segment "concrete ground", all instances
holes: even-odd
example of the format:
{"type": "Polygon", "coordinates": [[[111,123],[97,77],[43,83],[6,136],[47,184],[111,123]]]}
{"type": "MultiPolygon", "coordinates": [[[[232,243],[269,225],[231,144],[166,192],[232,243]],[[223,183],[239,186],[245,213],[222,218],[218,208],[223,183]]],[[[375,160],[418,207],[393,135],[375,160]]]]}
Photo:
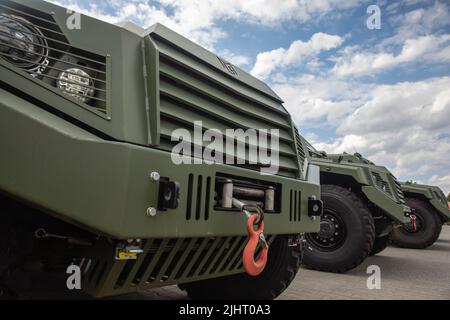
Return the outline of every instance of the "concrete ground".
{"type": "MultiPolygon", "coordinates": [[[[345,274],[333,274],[302,269],[288,289],[278,298],[286,300],[335,299],[410,299],[418,300],[435,299],[450,299],[450,226],[444,226],[440,239],[431,247],[425,250],[413,250],[390,247],[378,255],[367,259],[364,263],[357,268],[345,274]],[[367,285],[367,280],[369,276],[366,272],[369,265],[379,266],[381,271],[381,289],[368,290],[367,285]]],[[[185,294],[176,287],[168,287],[120,297],[122,299],[164,299],[168,300],[179,299],[187,299],[185,294]]]]}

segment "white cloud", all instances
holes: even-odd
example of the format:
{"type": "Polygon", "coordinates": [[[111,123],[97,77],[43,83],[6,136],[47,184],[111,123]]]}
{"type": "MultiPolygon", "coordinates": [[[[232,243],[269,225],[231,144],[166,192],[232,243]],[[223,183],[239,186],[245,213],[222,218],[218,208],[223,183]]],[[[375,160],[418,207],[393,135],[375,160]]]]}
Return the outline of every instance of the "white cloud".
{"type": "Polygon", "coordinates": [[[225,1],[209,0],[160,0],[156,1],[140,0],[102,0],[83,6],[81,0],[47,0],[112,23],[126,20],[130,20],[145,28],[157,22],[161,23],[209,49],[213,49],[215,44],[227,35],[223,29],[218,26],[219,22],[231,20],[246,23],[250,23],[276,27],[285,22],[304,22],[334,14],[339,10],[355,7],[364,0],[349,0],[345,1],[333,0],[323,0],[310,2],[302,0],[286,0],[282,1],[276,0],[229,0],[225,1]]]}
{"type": "MultiPolygon", "coordinates": [[[[414,38],[421,35],[427,35],[432,33],[438,29],[450,25],[450,12],[448,4],[436,0],[432,5],[420,8],[400,14],[398,13],[390,17],[389,19],[393,26],[397,28],[396,33],[393,37],[388,38],[383,41],[385,43],[396,43],[403,42],[409,38],[414,38]]],[[[430,1],[424,1],[424,3],[430,4],[430,1]]]]}
{"type": "Polygon", "coordinates": [[[433,175],[427,182],[427,184],[432,185],[437,185],[441,187],[441,189],[443,189],[446,194],[446,197],[450,192],[450,174],[443,176],[433,175]]]}
{"type": "Polygon", "coordinates": [[[280,48],[271,51],[259,53],[256,58],[256,62],[251,72],[255,76],[263,79],[268,77],[273,71],[290,66],[295,66],[303,61],[312,57],[323,51],[328,51],[340,46],[344,40],[340,36],[321,33],[315,33],[308,41],[304,42],[300,40],[297,40],[292,43],[288,49],[280,48]]]}
{"type": "Polygon", "coordinates": [[[406,7],[415,3],[409,2],[390,4],[384,9],[387,14],[386,22],[383,22],[382,29],[392,28],[394,34],[385,38],[377,38],[377,42],[371,42],[371,47],[356,46],[344,48],[339,56],[335,58],[336,64],[332,71],[334,75],[345,77],[375,76],[380,72],[397,68],[404,68],[416,63],[432,64],[450,61],[450,35],[447,28],[450,24],[450,9],[448,4],[440,1],[429,2],[425,1],[418,1],[424,3],[421,8],[401,13],[391,14],[401,7],[406,7]]]}
{"type": "MultiPolygon", "coordinates": [[[[376,163],[386,164],[402,179],[426,180],[431,175],[446,177],[450,172],[450,77],[438,78],[415,82],[408,82],[391,85],[377,85],[368,94],[368,101],[347,116],[337,128],[338,137],[328,143],[318,143],[316,147],[333,153],[348,152],[360,152],[376,163]]],[[[446,191],[450,191],[447,182],[440,184],[446,191]]]]}
{"type": "Polygon", "coordinates": [[[243,55],[239,55],[234,53],[229,50],[222,50],[219,55],[224,59],[229,62],[237,66],[242,67],[247,66],[251,64],[252,60],[250,57],[243,55]]]}
{"type": "Polygon", "coordinates": [[[450,51],[450,33],[443,35],[429,35],[420,37],[413,39],[407,39],[404,43],[401,52],[397,55],[383,51],[378,53],[362,52],[352,52],[339,58],[332,71],[335,75],[342,76],[350,76],[373,75],[381,71],[398,67],[410,63],[421,61],[429,63],[438,63],[450,61],[450,55],[446,54],[450,51]]]}

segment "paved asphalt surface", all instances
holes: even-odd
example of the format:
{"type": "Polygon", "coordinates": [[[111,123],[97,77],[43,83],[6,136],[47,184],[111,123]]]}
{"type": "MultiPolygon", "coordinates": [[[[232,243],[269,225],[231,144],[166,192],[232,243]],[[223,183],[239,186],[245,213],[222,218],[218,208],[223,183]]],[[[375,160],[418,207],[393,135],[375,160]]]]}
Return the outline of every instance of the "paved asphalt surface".
{"type": "MultiPolygon", "coordinates": [[[[302,269],[288,289],[278,298],[286,300],[337,299],[412,299],[416,300],[435,299],[450,299],[450,226],[444,226],[440,239],[431,247],[425,250],[415,250],[390,247],[378,255],[367,259],[364,263],[357,268],[345,274],[333,274],[302,269]],[[367,280],[369,276],[366,272],[369,265],[378,265],[381,270],[381,289],[368,290],[367,285],[367,280]]],[[[168,287],[120,297],[118,299],[163,299],[167,300],[180,299],[187,299],[185,294],[176,287],[168,287]]]]}

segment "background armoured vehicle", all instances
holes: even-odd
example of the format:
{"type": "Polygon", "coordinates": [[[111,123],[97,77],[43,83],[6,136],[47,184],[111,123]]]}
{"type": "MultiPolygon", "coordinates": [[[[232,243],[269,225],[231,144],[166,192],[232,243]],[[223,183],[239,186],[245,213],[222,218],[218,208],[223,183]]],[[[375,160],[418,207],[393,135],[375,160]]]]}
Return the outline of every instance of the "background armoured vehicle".
{"type": "Polygon", "coordinates": [[[358,154],[353,155],[347,154],[328,155],[323,152],[319,152],[309,145],[311,157],[310,161],[319,166],[321,171],[322,199],[324,203],[324,213],[321,219],[321,229],[319,233],[306,235],[307,247],[305,251],[304,264],[309,267],[320,270],[332,272],[344,272],[357,266],[369,255],[377,254],[386,248],[390,240],[390,233],[393,228],[409,221],[409,209],[405,204],[403,193],[400,184],[392,174],[384,167],[378,166],[358,154]]]}
{"type": "Polygon", "coordinates": [[[401,184],[404,193],[406,198],[406,203],[411,207],[412,211],[413,221],[405,225],[401,228],[394,230],[392,234],[392,240],[395,245],[406,248],[422,249],[430,246],[438,239],[442,229],[442,225],[450,221],[450,211],[446,197],[442,190],[438,187],[407,182],[401,184]]]}
{"type": "MultiPolygon", "coordinates": [[[[72,263],[82,268],[82,290],[97,297],[121,294],[143,289],[181,283],[191,297],[222,298],[274,298],[287,287],[299,268],[301,255],[298,234],[318,231],[321,210],[319,168],[306,164],[302,144],[296,141],[295,128],[279,97],[267,85],[161,25],[156,25],[146,32],[130,24],[115,26],[84,16],[80,17],[80,31],[68,22],[68,18],[76,18],[63,8],[37,0],[0,0],[0,205],[2,216],[0,235],[0,276],[2,286],[21,291],[44,274],[65,274],[67,266],[72,263]],[[246,162],[240,165],[176,165],[171,161],[172,131],[181,128],[192,133],[194,121],[202,121],[205,129],[279,129],[280,149],[280,169],[278,175],[260,175],[261,166],[246,162]],[[261,205],[265,212],[265,232],[270,246],[268,263],[263,273],[256,277],[243,274],[242,254],[247,242],[246,221],[238,204],[261,205]]],[[[246,141],[247,151],[252,142],[246,141]]]]}

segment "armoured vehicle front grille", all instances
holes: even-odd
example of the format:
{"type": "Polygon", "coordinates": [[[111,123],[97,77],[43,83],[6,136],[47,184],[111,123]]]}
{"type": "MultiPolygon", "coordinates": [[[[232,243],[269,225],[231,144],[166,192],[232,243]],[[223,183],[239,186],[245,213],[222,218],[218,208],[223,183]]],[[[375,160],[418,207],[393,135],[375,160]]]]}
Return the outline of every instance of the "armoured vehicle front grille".
{"type": "MultiPolygon", "coordinates": [[[[287,112],[281,110],[279,103],[238,81],[191,55],[182,49],[156,35],[152,35],[152,39],[156,42],[159,52],[160,84],[161,139],[160,148],[171,151],[176,142],[170,141],[173,131],[181,128],[193,132],[194,122],[202,121],[203,130],[216,129],[223,133],[228,129],[236,130],[241,129],[279,129],[280,149],[280,175],[292,177],[299,177],[300,168],[298,163],[290,117],[287,112]]],[[[241,167],[258,170],[261,166],[246,162],[241,167]]],[[[246,141],[246,154],[253,146],[257,151],[259,146],[255,146],[246,141]]]]}
{"type": "Polygon", "coordinates": [[[376,172],[371,172],[372,176],[377,187],[378,188],[389,195],[392,196],[392,192],[390,186],[389,187],[389,182],[383,179],[380,173],[376,172]]]}
{"type": "Polygon", "coordinates": [[[433,191],[435,198],[436,196],[436,199],[440,201],[443,205],[447,206],[447,200],[444,194],[443,193],[436,190],[433,191]]]}
{"type": "Polygon", "coordinates": [[[303,142],[299,133],[298,129],[295,126],[295,132],[296,144],[297,150],[302,167],[303,166],[305,161],[306,155],[304,147],[303,142]]]}
{"type": "MultiPolygon", "coordinates": [[[[77,263],[81,268],[84,280],[83,290],[95,296],[114,295],[152,288],[234,274],[243,272],[242,255],[248,237],[244,236],[228,237],[156,239],[147,240],[143,245],[143,252],[137,260],[119,261],[111,259],[111,254],[104,258],[100,258],[96,255],[91,257],[86,257],[77,263]]],[[[275,240],[275,236],[268,236],[268,242],[271,243],[275,240]]],[[[100,252],[110,254],[111,250],[104,250],[100,252]]]]}
{"type": "Polygon", "coordinates": [[[299,190],[290,190],[290,221],[299,222],[301,221],[301,191],[299,190]]]}
{"type": "Polygon", "coordinates": [[[187,197],[186,212],[186,220],[209,220],[210,204],[210,198],[212,185],[211,182],[212,181],[211,177],[205,177],[201,175],[196,176],[190,173],[188,183],[187,197]]]}
{"type": "Polygon", "coordinates": [[[397,196],[401,204],[406,204],[404,194],[401,185],[398,181],[395,176],[391,175],[391,177],[393,180],[395,184],[397,196]]]}
{"type": "Polygon", "coordinates": [[[108,116],[108,93],[107,58],[70,45],[66,37],[51,15],[7,0],[0,0],[0,58],[9,64],[14,66],[34,78],[54,88],[54,92],[87,109],[102,116],[108,116]]]}

